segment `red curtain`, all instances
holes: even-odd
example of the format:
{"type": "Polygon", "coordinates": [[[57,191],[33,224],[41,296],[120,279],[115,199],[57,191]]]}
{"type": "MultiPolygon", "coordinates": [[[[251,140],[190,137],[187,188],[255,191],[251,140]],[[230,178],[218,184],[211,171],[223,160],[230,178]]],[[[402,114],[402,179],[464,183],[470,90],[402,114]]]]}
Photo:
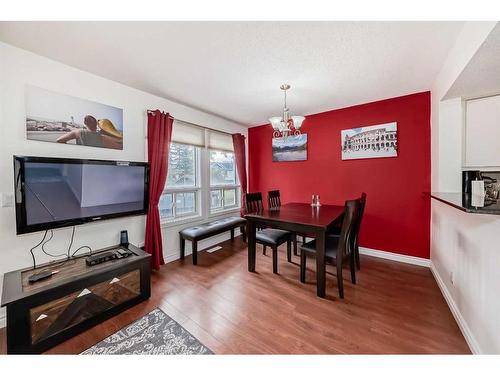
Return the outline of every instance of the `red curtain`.
{"type": "Polygon", "coordinates": [[[159,201],[165,185],[168,169],[168,159],[169,147],[172,135],[173,119],[169,114],[157,110],[153,112],[148,111],[148,159],[150,171],[149,186],[149,204],[146,222],[145,245],[145,251],[152,255],[152,268],[158,270],[160,266],[164,264],[160,219],[158,207],[159,201]]]}
{"type": "Polygon", "coordinates": [[[247,192],[247,187],[246,164],[245,143],[245,139],[244,135],[238,133],[232,135],[233,144],[235,155],[237,171],[241,187],[241,208],[240,212],[243,217],[245,210],[245,196],[247,192]]]}

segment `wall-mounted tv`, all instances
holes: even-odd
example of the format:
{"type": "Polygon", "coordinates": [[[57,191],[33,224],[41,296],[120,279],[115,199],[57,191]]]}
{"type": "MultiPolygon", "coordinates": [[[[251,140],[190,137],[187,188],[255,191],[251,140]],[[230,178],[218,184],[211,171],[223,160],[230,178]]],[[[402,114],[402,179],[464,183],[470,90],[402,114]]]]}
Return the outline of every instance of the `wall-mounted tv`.
{"type": "Polygon", "coordinates": [[[93,221],[147,213],[149,168],[147,163],[139,162],[52,158],[25,156],[14,156],[16,224],[17,234],[26,233],[81,224],[93,221]]]}

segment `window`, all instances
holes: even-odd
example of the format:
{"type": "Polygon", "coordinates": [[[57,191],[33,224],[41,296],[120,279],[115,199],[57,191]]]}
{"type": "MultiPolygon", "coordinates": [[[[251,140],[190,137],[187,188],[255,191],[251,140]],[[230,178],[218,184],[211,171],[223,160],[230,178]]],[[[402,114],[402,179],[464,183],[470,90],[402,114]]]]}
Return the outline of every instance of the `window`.
{"type": "Polygon", "coordinates": [[[199,216],[198,201],[200,187],[198,173],[199,148],[197,146],[172,143],[169,151],[168,172],[166,188],[160,199],[159,205],[160,217],[162,221],[170,221],[184,217],[199,216]]]}
{"type": "Polygon", "coordinates": [[[236,172],[235,157],[233,152],[214,150],[209,150],[209,157],[210,185],[210,211],[211,213],[239,207],[238,199],[239,185],[236,172]]]}
{"type": "Polygon", "coordinates": [[[207,219],[209,215],[223,214],[228,211],[238,209],[241,203],[240,192],[241,192],[237,174],[231,134],[208,129],[190,123],[175,120],[173,129],[172,140],[169,151],[168,170],[166,185],[159,202],[160,219],[166,226],[175,225],[179,222],[185,223],[202,219],[207,219]]]}

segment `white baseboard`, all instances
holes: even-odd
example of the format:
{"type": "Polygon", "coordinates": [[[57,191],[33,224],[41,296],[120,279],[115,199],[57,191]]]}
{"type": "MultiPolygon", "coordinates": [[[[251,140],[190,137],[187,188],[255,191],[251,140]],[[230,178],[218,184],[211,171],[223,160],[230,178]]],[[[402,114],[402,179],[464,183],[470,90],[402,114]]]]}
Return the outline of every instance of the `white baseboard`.
{"type": "Polygon", "coordinates": [[[405,263],[426,267],[430,267],[430,260],[428,259],[389,252],[380,250],[372,249],[364,247],[360,247],[359,250],[360,254],[381,258],[395,261],[405,263]]]}
{"type": "MultiPolygon", "coordinates": [[[[178,254],[171,254],[164,257],[165,264],[168,263],[172,262],[176,260],[180,259],[180,255],[178,254]]],[[[186,255],[188,255],[187,252],[186,255]]]]}
{"type": "Polygon", "coordinates": [[[468,325],[462,315],[440,275],[432,262],[430,262],[430,269],[452,313],[470,349],[473,354],[482,354],[482,352],[468,325]]]}

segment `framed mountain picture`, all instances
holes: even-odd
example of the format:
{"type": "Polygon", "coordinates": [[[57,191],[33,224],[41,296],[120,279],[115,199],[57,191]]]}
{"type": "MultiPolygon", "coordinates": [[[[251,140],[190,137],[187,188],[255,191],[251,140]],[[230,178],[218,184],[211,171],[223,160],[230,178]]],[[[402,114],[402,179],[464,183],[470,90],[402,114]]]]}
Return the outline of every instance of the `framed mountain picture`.
{"type": "Polygon", "coordinates": [[[291,135],[286,137],[272,138],[272,162],[295,161],[303,161],[307,160],[307,134],[301,134],[297,135],[291,135]]]}

